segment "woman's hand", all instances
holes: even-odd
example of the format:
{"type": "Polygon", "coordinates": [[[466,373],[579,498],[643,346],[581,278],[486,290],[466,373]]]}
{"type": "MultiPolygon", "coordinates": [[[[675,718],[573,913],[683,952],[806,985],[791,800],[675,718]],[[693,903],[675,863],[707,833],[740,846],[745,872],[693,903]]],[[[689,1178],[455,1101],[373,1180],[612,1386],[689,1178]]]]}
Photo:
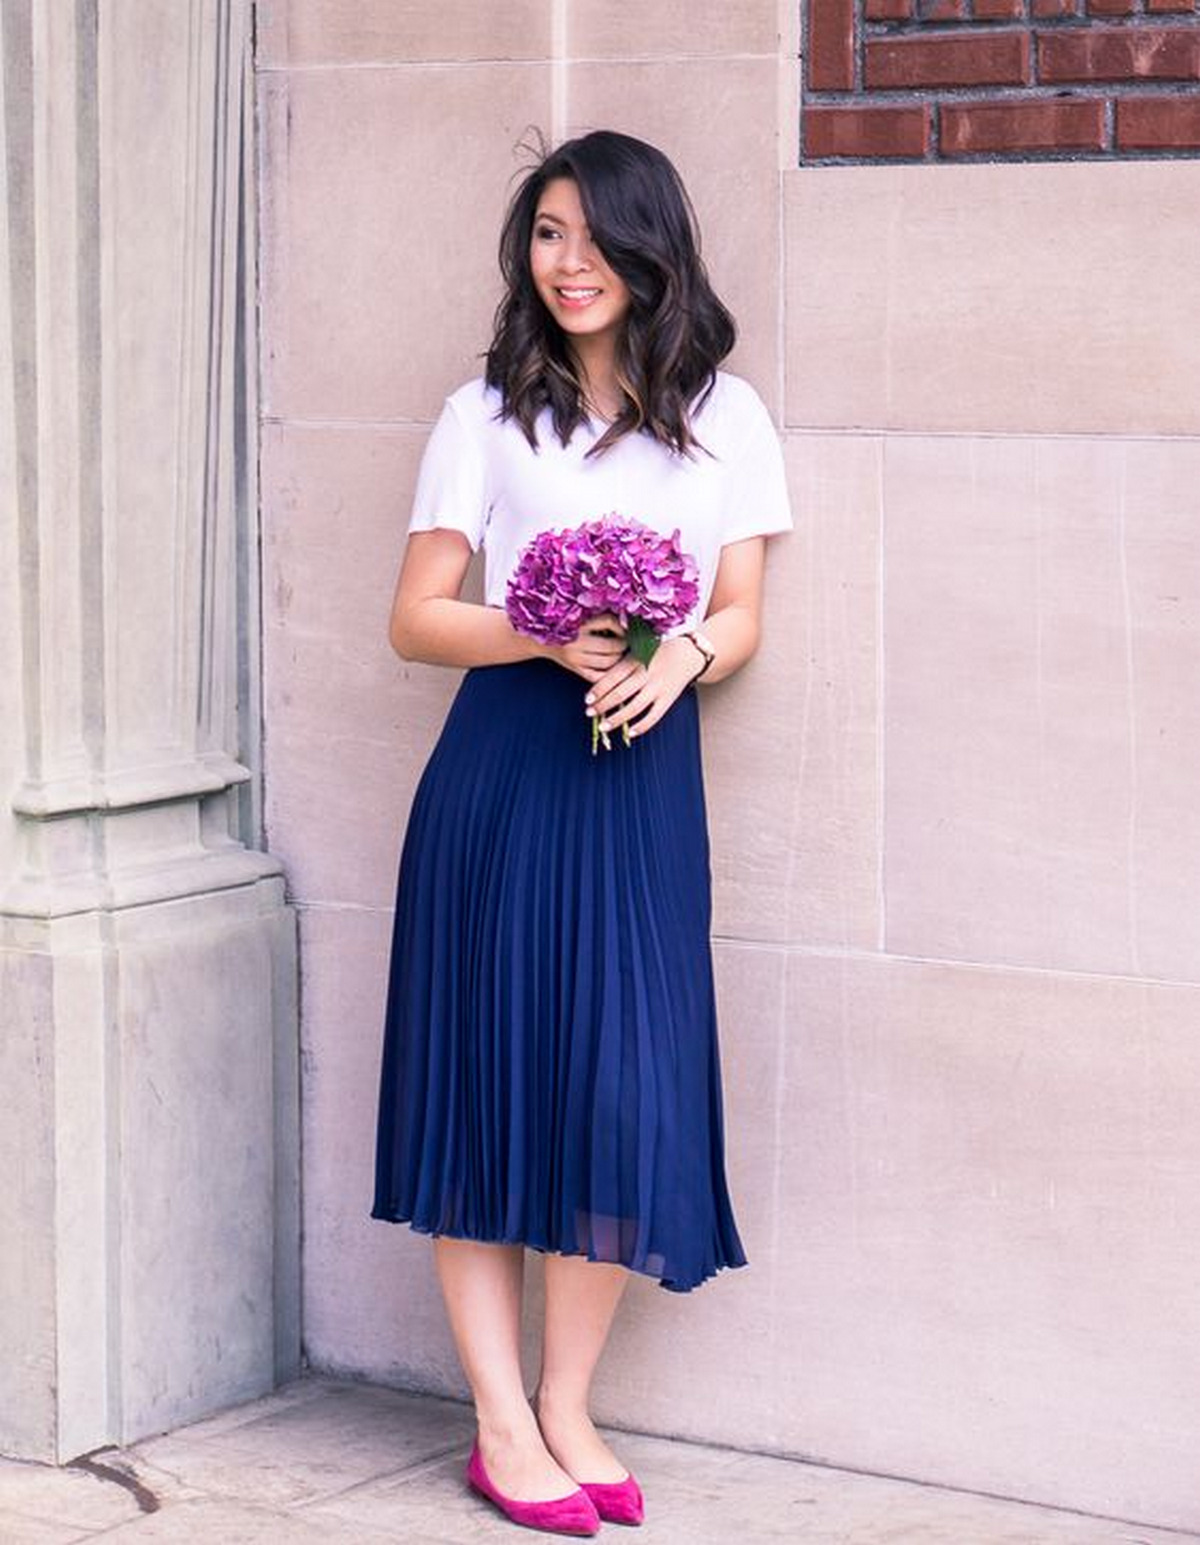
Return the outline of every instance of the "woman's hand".
{"type": "Polygon", "coordinates": [[[627,654],[599,677],[585,699],[588,715],[599,715],[601,732],[608,733],[628,723],[631,738],[641,735],[658,723],[703,667],[703,659],[694,645],[686,638],[673,638],[662,641],[647,668],[627,654]]]}
{"type": "Polygon", "coordinates": [[[543,646],[547,655],[565,668],[593,683],[601,680],[622,657],[625,651],[625,633],[618,619],[610,614],[599,614],[584,623],[576,639],[567,644],[543,646]]]}

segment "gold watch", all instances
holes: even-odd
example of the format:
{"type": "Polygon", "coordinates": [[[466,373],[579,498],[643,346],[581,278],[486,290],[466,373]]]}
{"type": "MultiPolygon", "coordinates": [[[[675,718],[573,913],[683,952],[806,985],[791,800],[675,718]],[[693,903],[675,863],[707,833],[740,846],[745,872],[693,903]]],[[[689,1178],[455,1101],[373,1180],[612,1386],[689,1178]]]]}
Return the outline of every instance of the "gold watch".
{"type": "Polygon", "coordinates": [[[701,668],[691,680],[698,680],[705,675],[714,662],[716,654],[715,648],[710,639],[703,633],[697,629],[691,629],[679,635],[688,639],[694,646],[703,658],[703,664],[701,668]]]}

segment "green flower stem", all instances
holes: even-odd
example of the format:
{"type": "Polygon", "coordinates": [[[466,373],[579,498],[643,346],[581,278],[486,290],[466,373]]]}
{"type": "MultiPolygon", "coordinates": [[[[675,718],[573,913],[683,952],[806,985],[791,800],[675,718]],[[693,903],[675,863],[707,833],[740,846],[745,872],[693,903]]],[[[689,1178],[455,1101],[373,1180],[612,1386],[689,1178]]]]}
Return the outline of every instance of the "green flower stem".
{"type": "Polygon", "coordinates": [[[629,621],[626,631],[626,640],[629,653],[644,666],[648,666],[659,646],[660,641],[659,637],[645,620],[634,615],[629,621]]]}
{"type": "MultiPolygon", "coordinates": [[[[635,616],[630,618],[626,631],[627,651],[643,665],[648,666],[658,648],[661,641],[659,637],[644,619],[635,616]]],[[[596,756],[601,740],[606,750],[611,750],[611,738],[600,728],[600,716],[597,712],[592,718],[592,755],[596,756]]],[[[629,748],[633,742],[628,723],[622,723],[621,730],[623,744],[629,748]]]]}

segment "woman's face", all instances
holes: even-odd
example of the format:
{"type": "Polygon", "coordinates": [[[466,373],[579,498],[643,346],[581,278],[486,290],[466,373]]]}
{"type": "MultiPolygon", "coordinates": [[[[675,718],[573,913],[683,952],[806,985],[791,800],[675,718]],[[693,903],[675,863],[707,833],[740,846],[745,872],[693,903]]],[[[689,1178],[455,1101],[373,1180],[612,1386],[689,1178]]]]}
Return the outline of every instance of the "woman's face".
{"type": "Polygon", "coordinates": [[[564,332],[575,339],[616,337],[630,307],[630,292],[622,279],[612,270],[592,240],[574,179],[556,178],[547,183],[538,202],[531,236],[530,259],[533,282],[542,301],[564,332]]]}

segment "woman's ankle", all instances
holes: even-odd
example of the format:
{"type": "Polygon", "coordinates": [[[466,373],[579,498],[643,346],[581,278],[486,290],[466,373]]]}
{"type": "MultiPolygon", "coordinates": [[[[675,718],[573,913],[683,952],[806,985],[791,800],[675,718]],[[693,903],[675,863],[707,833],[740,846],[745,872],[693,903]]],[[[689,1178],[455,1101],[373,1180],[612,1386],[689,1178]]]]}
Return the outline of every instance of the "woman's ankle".
{"type": "Polygon", "coordinates": [[[576,1424],[582,1422],[590,1424],[589,1401],[586,1393],[557,1390],[539,1384],[531,1399],[531,1409],[539,1425],[545,1421],[576,1424]]]}
{"type": "Polygon", "coordinates": [[[508,1404],[482,1406],[476,1402],[475,1413],[480,1439],[487,1444],[502,1447],[518,1447],[541,1442],[539,1422],[532,1407],[526,1401],[519,1406],[508,1404]]]}

